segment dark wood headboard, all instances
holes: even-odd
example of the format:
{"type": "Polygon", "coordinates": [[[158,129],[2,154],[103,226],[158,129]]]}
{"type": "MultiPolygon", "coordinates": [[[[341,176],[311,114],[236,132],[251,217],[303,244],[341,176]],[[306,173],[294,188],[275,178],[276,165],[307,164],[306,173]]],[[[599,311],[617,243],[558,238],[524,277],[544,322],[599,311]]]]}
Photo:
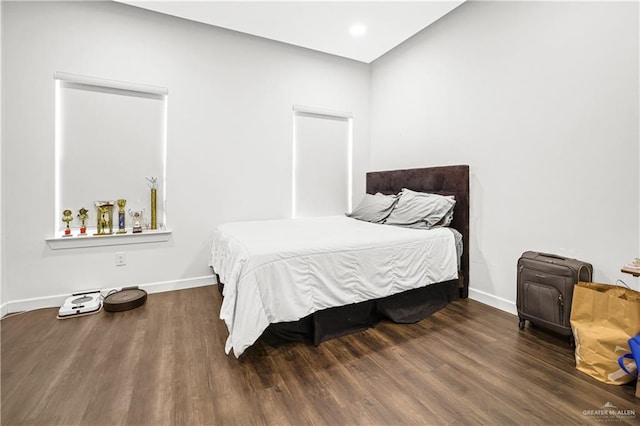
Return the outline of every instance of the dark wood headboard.
{"type": "Polygon", "coordinates": [[[451,226],[460,232],[463,237],[463,252],[461,262],[461,270],[463,277],[463,285],[460,291],[461,297],[468,298],[469,269],[469,165],[455,165],[448,166],[372,172],[366,173],[366,192],[372,194],[379,193],[390,194],[398,193],[404,187],[415,191],[436,193],[448,195],[455,195],[456,201],[454,209],[454,217],[451,226]]]}

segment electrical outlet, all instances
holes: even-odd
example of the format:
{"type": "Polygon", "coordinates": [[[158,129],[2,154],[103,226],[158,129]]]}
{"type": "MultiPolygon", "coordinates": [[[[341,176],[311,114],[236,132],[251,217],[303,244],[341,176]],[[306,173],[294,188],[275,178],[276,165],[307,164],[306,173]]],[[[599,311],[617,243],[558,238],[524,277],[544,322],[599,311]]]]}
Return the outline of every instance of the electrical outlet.
{"type": "Polygon", "coordinates": [[[116,252],[115,257],[115,265],[118,266],[126,266],[127,262],[126,261],[126,253],[124,252],[116,252]]]}

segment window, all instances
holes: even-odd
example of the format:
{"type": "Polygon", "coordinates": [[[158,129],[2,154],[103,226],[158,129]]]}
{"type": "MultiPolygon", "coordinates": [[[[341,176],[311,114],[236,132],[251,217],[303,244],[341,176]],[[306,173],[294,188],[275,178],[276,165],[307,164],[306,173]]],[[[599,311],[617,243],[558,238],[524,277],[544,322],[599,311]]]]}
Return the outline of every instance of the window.
{"type": "Polygon", "coordinates": [[[294,106],[294,123],[292,193],[292,217],[304,217],[343,214],[351,210],[352,174],[352,114],[335,112],[298,106],[294,106]]]}
{"type": "MultiPolygon", "coordinates": [[[[97,225],[97,215],[96,201],[115,201],[124,198],[127,202],[125,208],[126,227],[131,228],[132,222],[128,211],[145,210],[144,223],[150,222],[150,187],[146,178],[155,177],[158,185],[157,218],[159,228],[166,226],[165,202],[166,184],[166,134],[167,90],[163,88],[61,73],[55,73],[56,116],[55,155],[55,208],[54,236],[61,236],[67,226],[62,220],[62,211],[68,209],[72,211],[74,218],[70,225],[76,235],[81,223],[77,216],[79,209],[84,208],[88,210],[89,217],[86,222],[88,235],[92,235],[97,225]]],[[[114,210],[114,229],[118,229],[118,208],[116,203],[114,210]]]]}

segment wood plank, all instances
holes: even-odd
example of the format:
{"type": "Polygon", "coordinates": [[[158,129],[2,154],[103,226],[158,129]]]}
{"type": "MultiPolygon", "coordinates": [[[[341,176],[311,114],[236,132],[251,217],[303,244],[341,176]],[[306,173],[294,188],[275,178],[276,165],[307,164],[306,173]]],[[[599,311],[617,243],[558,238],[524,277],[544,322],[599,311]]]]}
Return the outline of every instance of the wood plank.
{"type": "Polygon", "coordinates": [[[609,401],[620,409],[636,410],[636,417],[616,419],[616,423],[636,425],[640,418],[634,386],[607,386],[574,369],[574,356],[566,338],[532,327],[519,331],[517,317],[471,300],[457,301],[417,324],[401,325],[384,322],[371,329],[314,346],[296,343],[273,348],[260,340],[239,359],[225,354],[226,326],[217,318],[222,299],[214,286],[149,295],[146,305],[131,311],[99,314],[60,321],[55,318],[57,309],[43,309],[9,317],[1,321],[1,424],[128,425],[189,424],[295,425],[306,424],[438,424],[598,424],[603,422],[582,412],[598,409],[609,401]]]}

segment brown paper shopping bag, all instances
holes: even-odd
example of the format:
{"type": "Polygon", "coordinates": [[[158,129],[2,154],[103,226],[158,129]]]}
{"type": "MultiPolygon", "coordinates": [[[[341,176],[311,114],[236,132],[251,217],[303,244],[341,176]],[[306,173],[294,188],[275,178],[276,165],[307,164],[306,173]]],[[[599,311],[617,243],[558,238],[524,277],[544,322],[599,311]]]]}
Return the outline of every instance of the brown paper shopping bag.
{"type": "Polygon", "coordinates": [[[575,350],[576,368],[581,371],[603,382],[610,384],[625,384],[636,378],[622,371],[617,362],[619,356],[629,352],[628,339],[640,333],[640,292],[628,288],[606,284],[579,282],[574,289],[571,311],[570,321],[576,345],[575,350]]]}

